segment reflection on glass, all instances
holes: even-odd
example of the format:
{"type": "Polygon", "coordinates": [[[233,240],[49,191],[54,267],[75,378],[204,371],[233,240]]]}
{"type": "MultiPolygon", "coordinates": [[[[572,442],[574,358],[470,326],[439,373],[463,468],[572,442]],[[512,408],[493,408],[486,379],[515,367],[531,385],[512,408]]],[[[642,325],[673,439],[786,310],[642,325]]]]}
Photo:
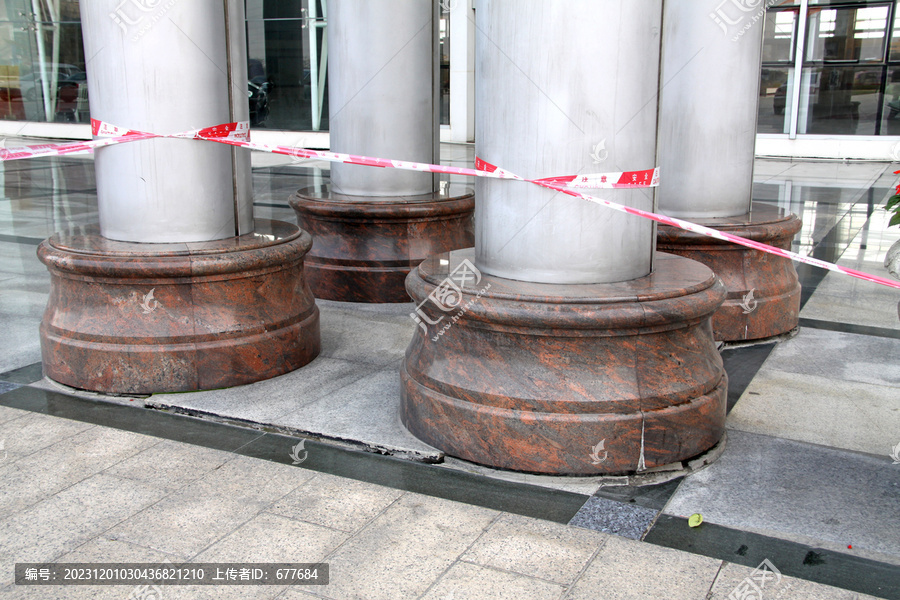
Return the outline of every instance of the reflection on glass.
{"type": "Polygon", "coordinates": [[[882,72],[881,68],[861,67],[845,67],[827,66],[804,69],[801,93],[801,119],[799,133],[845,135],[850,134],[871,135],[875,134],[879,104],[882,72]]]}
{"type": "Polygon", "coordinates": [[[890,41],[890,61],[900,61],[900,0],[895,4],[894,11],[894,22],[893,29],[890,41]]]}
{"type": "Polygon", "coordinates": [[[762,59],[764,63],[775,62],[789,62],[793,60],[794,35],[798,9],[773,12],[771,11],[766,14],[764,28],[764,41],[762,59]]]}
{"type": "Polygon", "coordinates": [[[328,130],[327,90],[327,43],[325,26],[327,18],[326,0],[246,0],[248,59],[248,76],[251,107],[251,126],[287,130],[328,130]]]}
{"type": "Polygon", "coordinates": [[[797,23],[795,10],[781,3],[767,12],[763,52],[759,121],[759,133],[790,133],[793,70],[786,66],[797,55],[795,27],[805,25],[804,67],[798,79],[799,102],[796,134],[852,135],[900,135],[900,75],[888,61],[888,40],[890,35],[892,59],[900,61],[900,36],[891,22],[892,4],[900,6],[900,2],[869,0],[864,2],[811,0],[806,24],[797,23]],[[784,120],[774,118],[784,110],[784,120]]]}
{"type": "Polygon", "coordinates": [[[5,0],[0,6],[0,118],[20,120],[72,122],[84,122],[88,117],[86,78],[78,5],[74,2],[56,3],[51,6],[44,2],[34,3],[23,0],[5,0]]]}
{"type": "Polygon", "coordinates": [[[871,2],[871,0],[809,0],[809,5],[816,5],[851,4],[865,4],[871,2]]]}
{"type": "Polygon", "coordinates": [[[440,124],[445,125],[450,125],[450,17],[449,12],[443,8],[446,6],[442,4],[442,11],[440,16],[439,27],[440,67],[440,124]]]}
{"type": "Polygon", "coordinates": [[[772,68],[764,67],[761,71],[760,93],[758,119],[758,133],[788,133],[791,110],[791,99],[793,95],[793,68],[772,68]]]}
{"type": "MultiPolygon", "coordinates": [[[[89,102],[78,0],[33,2],[29,0],[3,0],[0,4],[0,119],[86,123],[90,119],[89,102]]],[[[248,51],[248,93],[252,126],[296,130],[328,130],[327,79],[326,0],[246,0],[248,51]]]]}
{"type": "Polygon", "coordinates": [[[884,101],[884,106],[882,110],[882,134],[889,135],[900,135],[900,67],[891,67],[888,71],[888,82],[885,88],[884,101]]]}
{"type": "Polygon", "coordinates": [[[812,9],[809,14],[807,34],[808,38],[806,59],[812,61],[883,61],[888,11],[887,5],[862,8],[812,9]]]}

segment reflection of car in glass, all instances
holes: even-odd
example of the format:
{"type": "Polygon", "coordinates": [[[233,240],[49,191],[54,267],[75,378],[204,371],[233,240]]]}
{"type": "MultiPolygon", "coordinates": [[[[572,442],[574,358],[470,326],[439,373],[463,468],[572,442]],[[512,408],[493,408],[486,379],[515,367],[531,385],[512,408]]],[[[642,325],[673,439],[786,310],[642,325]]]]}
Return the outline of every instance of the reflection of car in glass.
{"type": "Polygon", "coordinates": [[[268,97],[270,85],[263,76],[257,76],[248,81],[248,91],[250,114],[250,122],[251,126],[263,125],[269,115],[268,97]]]}
{"type": "MultiPolygon", "coordinates": [[[[43,97],[43,91],[40,65],[36,64],[32,66],[31,71],[20,74],[19,79],[21,92],[24,99],[33,101],[43,97]]],[[[57,65],[58,70],[58,81],[60,82],[72,76],[83,72],[83,69],[71,64],[61,63],[57,65]]],[[[46,65],[46,72],[49,77],[52,71],[52,65],[46,65]]]]}

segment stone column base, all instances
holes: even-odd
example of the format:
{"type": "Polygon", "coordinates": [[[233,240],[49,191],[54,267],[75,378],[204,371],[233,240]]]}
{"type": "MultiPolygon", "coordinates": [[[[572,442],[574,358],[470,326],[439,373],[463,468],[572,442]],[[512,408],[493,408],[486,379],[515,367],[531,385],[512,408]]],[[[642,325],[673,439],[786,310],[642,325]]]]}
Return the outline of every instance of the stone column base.
{"type": "Polygon", "coordinates": [[[95,226],[77,234],[57,234],[40,244],[38,255],[51,273],[51,293],[40,329],[44,375],[71,387],[111,394],[143,394],[223,388],[263,380],[297,369],[313,360],[320,351],[319,313],[304,277],[304,257],[312,244],[311,235],[288,223],[256,219],[256,233],[209,242],[180,244],[149,244],[118,242],[102,237],[95,226]]]}
{"type": "Polygon", "coordinates": [[[299,226],[313,235],[314,245],[306,260],[307,277],[315,297],[330,300],[377,303],[410,301],[404,282],[410,271],[429,256],[474,244],[474,195],[470,188],[456,191],[453,185],[448,195],[430,194],[419,196],[368,198],[332,193],[330,186],[302,189],[289,201],[297,215],[299,226]]]}
{"type": "Polygon", "coordinates": [[[453,456],[490,467],[535,473],[569,475],[628,474],[681,462],[705,452],[723,437],[726,412],[727,378],[711,332],[710,317],[725,298],[725,288],[710,269],[700,263],[672,255],[659,254],[653,275],[622,283],[583,285],[536,284],[483,275],[475,270],[473,249],[432,256],[409,275],[406,286],[417,305],[418,326],[402,367],[402,422],[415,436],[453,456]]]}
{"type": "MultiPolygon", "coordinates": [[[[796,270],[791,260],[728,242],[661,224],[658,229],[657,249],[696,260],[710,267],[722,280],[728,291],[727,299],[713,317],[712,321],[715,340],[729,342],[766,339],[789,332],[799,325],[801,290],[796,270]]],[[[789,251],[792,240],[803,224],[794,214],[785,215],[781,210],[769,205],[756,205],[751,214],[742,217],[690,219],[696,223],[789,251]]]]}

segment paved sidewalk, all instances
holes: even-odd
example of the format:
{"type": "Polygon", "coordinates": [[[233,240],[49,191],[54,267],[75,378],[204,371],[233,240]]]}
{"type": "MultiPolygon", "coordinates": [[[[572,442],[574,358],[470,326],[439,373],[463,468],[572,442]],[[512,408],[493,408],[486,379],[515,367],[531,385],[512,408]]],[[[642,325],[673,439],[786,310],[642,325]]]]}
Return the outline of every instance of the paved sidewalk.
{"type": "MultiPolygon", "coordinates": [[[[0,406],[0,439],[5,439],[5,459],[0,467],[0,565],[3,581],[0,598],[122,599],[151,597],[133,594],[134,586],[11,586],[13,562],[329,562],[331,583],[321,587],[231,586],[166,586],[155,600],[215,598],[446,599],[622,599],[626,598],[725,599],[754,569],[606,534],[375,485],[221,451],[0,406]]],[[[785,576],[767,581],[765,597],[819,600],[873,598],[785,576]]]]}

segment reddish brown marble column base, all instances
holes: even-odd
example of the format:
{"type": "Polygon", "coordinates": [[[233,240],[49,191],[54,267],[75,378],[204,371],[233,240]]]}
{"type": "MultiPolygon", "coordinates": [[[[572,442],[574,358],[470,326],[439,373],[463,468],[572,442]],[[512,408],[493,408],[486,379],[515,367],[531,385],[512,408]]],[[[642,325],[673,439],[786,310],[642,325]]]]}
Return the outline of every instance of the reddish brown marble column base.
{"type": "Polygon", "coordinates": [[[472,246],[474,242],[474,194],[468,189],[457,190],[452,185],[448,195],[433,194],[406,197],[364,198],[333,193],[328,186],[300,190],[289,202],[297,214],[299,226],[314,237],[314,245],[306,260],[307,278],[315,297],[330,300],[377,303],[410,301],[404,282],[410,271],[429,256],[451,250],[472,246]]]}
{"type": "Polygon", "coordinates": [[[51,293],[40,329],[44,375],[71,387],[112,394],[142,394],[223,388],[267,379],[301,367],[317,357],[320,349],[319,314],[313,297],[305,282],[303,260],[312,243],[309,234],[288,223],[256,219],[256,233],[212,242],[181,244],[145,244],[118,242],[103,238],[94,226],[78,234],[57,234],[40,244],[38,255],[51,273],[51,293]]]}
{"type": "MultiPolygon", "coordinates": [[[[791,260],[749,248],[668,226],[659,225],[657,244],[658,250],[687,257],[707,265],[720,276],[728,291],[727,299],[713,317],[712,321],[715,340],[732,342],[765,339],[789,332],[798,326],[801,294],[797,272],[791,260]]],[[[693,222],[789,251],[792,240],[803,224],[794,214],[785,214],[774,206],[754,206],[752,214],[740,217],[705,219],[686,219],[693,222]]]]}
{"type": "Polygon", "coordinates": [[[698,262],[660,253],[653,275],[617,284],[573,285],[536,284],[477,274],[470,275],[460,294],[451,286],[441,285],[451,273],[458,284],[461,260],[475,261],[472,249],[431,257],[409,275],[406,286],[417,305],[420,322],[402,365],[402,422],[414,435],[450,455],[491,467],[535,473],[573,475],[626,474],[680,462],[705,452],[723,437],[726,412],[727,378],[713,338],[709,318],[725,298],[724,287],[711,270],[698,262]],[[446,312],[433,298],[456,307],[446,312]]]}

